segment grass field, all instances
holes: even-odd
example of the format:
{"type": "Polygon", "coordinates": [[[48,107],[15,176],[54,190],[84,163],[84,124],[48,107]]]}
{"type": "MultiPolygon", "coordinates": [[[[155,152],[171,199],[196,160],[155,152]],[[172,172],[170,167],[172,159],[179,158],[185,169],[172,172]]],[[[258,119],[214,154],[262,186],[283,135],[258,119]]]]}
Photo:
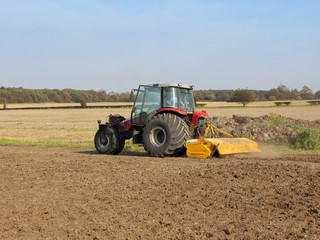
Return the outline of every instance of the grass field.
{"type": "Polygon", "coordinates": [[[54,110],[25,110],[3,111],[0,114],[0,134],[3,142],[11,142],[7,140],[14,140],[24,144],[30,143],[39,144],[44,143],[50,145],[70,145],[77,144],[78,146],[93,147],[93,137],[97,128],[97,120],[107,121],[107,115],[123,112],[130,113],[129,109],[108,109],[108,111],[101,109],[56,109],[54,110]]]}
{"type": "MultiPolygon", "coordinates": [[[[72,145],[87,147],[93,147],[93,141],[94,135],[97,129],[97,120],[107,121],[107,117],[111,114],[120,114],[127,118],[130,114],[131,109],[127,108],[113,109],[72,109],[24,110],[0,111],[0,142],[5,143],[36,144],[45,145],[72,145]]],[[[239,104],[233,103],[225,103],[225,105],[219,102],[206,103],[206,107],[202,108],[208,112],[210,116],[225,116],[230,117],[234,115],[251,116],[255,117],[274,113],[298,119],[311,120],[320,120],[320,106],[305,106],[306,101],[295,101],[294,106],[284,107],[274,107],[272,102],[259,102],[248,105],[256,107],[239,107],[239,104]]],[[[51,106],[47,104],[27,104],[25,105],[19,104],[14,107],[33,106],[51,106]]]]}

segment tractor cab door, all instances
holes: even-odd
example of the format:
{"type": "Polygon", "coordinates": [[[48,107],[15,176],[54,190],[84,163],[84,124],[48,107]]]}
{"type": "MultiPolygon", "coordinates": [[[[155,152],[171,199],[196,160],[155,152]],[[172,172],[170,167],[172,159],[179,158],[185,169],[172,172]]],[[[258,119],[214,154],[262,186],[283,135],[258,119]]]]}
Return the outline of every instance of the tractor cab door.
{"type": "Polygon", "coordinates": [[[134,125],[143,125],[148,116],[153,113],[157,110],[161,108],[161,88],[148,86],[140,85],[138,91],[134,105],[132,109],[131,116],[131,123],[134,125]]]}

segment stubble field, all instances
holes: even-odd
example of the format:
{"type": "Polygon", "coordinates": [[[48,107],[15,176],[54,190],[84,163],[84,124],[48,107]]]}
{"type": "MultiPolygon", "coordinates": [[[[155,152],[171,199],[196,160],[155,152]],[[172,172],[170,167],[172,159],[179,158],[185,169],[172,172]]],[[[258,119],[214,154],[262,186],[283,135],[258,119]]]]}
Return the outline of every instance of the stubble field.
{"type": "MultiPolygon", "coordinates": [[[[261,155],[238,155],[217,159],[169,158],[160,159],[148,157],[144,152],[126,151],[117,156],[99,155],[91,146],[97,126],[96,120],[105,121],[108,115],[117,113],[129,117],[130,109],[71,109],[69,110],[24,110],[0,111],[0,133],[2,139],[11,139],[29,143],[49,142],[81,145],[85,148],[70,147],[26,146],[1,144],[0,149],[0,235],[1,239],[319,239],[320,233],[320,155],[284,155],[266,147],[261,155]]],[[[255,116],[266,115],[272,112],[299,119],[314,120],[320,119],[319,107],[300,107],[261,108],[206,109],[210,115],[232,116],[233,114],[255,116]]]]}
{"type": "MultiPolygon", "coordinates": [[[[47,143],[61,145],[75,145],[79,146],[92,147],[94,134],[97,129],[97,120],[107,121],[107,117],[111,114],[119,114],[129,118],[131,109],[127,108],[109,108],[107,109],[56,109],[34,110],[14,110],[0,111],[0,134],[1,138],[26,142],[47,143]]],[[[223,103],[228,108],[209,108],[212,107],[222,107],[221,103],[217,102],[211,103],[206,103],[207,108],[205,108],[210,117],[217,116],[222,116],[231,117],[235,115],[255,117],[266,115],[273,113],[297,119],[310,120],[316,120],[320,119],[320,106],[304,106],[305,101],[297,101],[294,103],[298,107],[273,107],[273,102],[266,102],[252,103],[252,105],[260,104],[261,108],[229,108],[240,105],[235,103],[223,103]]],[[[31,104],[21,105],[9,106],[12,107],[49,106],[61,106],[61,104],[31,104]]]]}

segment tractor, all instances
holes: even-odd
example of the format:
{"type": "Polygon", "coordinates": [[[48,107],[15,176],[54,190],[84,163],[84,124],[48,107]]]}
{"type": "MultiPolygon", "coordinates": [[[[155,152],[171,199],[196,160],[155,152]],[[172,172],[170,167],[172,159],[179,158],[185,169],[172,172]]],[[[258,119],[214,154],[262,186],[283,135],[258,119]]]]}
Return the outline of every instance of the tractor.
{"type": "Polygon", "coordinates": [[[209,119],[206,111],[195,111],[195,102],[193,94],[193,86],[182,84],[170,83],[168,84],[160,84],[140,85],[137,91],[136,99],[131,112],[131,117],[127,119],[120,115],[109,115],[109,122],[102,124],[100,120],[98,121],[99,129],[96,133],[94,141],[96,149],[101,153],[110,154],[119,154],[123,149],[125,144],[125,140],[133,138],[133,143],[142,144],[149,155],[154,157],[177,156],[183,156],[186,152],[189,157],[206,158],[210,156],[218,156],[229,154],[255,152],[261,152],[257,143],[246,138],[235,138],[230,134],[214,126],[209,119]],[[227,136],[227,138],[218,136],[222,134],[227,136]]]}
{"type": "MultiPolygon", "coordinates": [[[[136,97],[131,113],[131,117],[127,119],[120,115],[110,115],[108,122],[104,123],[98,122],[99,128],[95,135],[94,142],[98,152],[106,154],[118,154],[124,149],[125,141],[132,138],[133,143],[138,144],[142,144],[149,155],[154,157],[179,156],[186,154],[186,143],[188,139],[197,138],[206,132],[208,117],[207,111],[195,111],[195,102],[193,92],[193,86],[184,84],[170,83],[168,84],[158,84],[140,85],[137,90],[136,97]]],[[[209,137],[213,133],[209,133],[209,137]]]]}

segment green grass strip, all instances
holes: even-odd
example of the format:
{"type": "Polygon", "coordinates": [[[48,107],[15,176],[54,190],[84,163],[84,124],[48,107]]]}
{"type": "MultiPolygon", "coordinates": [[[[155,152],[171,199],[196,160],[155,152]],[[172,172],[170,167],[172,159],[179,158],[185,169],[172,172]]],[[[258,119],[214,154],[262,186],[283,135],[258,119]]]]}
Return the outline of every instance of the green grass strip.
{"type": "Polygon", "coordinates": [[[94,148],[94,144],[92,143],[83,143],[65,142],[56,142],[52,141],[42,142],[35,142],[19,140],[16,140],[4,138],[0,138],[0,144],[7,145],[16,145],[35,146],[50,146],[69,147],[90,148],[94,148]]]}
{"type": "MultiPolygon", "coordinates": [[[[19,140],[15,140],[6,138],[0,138],[0,144],[3,145],[14,145],[33,146],[51,146],[66,147],[70,147],[87,148],[94,149],[94,143],[84,143],[64,142],[57,142],[53,141],[41,142],[35,142],[19,140]]],[[[124,150],[137,151],[144,151],[143,147],[141,147],[141,144],[132,144],[132,140],[127,140],[125,144],[125,146],[124,150]]]]}

